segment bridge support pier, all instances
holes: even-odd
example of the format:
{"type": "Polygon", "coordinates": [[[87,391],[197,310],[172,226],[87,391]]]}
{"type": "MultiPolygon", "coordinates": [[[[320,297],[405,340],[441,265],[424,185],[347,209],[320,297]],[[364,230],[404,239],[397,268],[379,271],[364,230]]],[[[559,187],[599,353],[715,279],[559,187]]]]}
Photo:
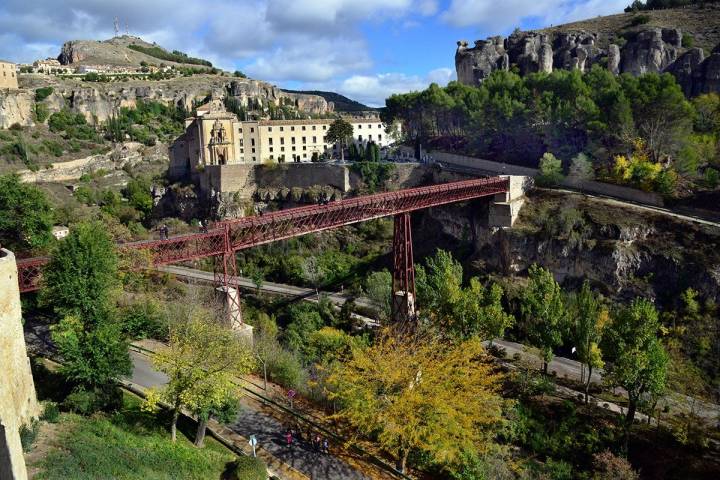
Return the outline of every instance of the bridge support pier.
{"type": "Polygon", "coordinates": [[[415,293],[415,274],[414,269],[410,212],[394,215],[393,259],[392,302],[392,318],[394,322],[410,322],[416,320],[415,293]]]}

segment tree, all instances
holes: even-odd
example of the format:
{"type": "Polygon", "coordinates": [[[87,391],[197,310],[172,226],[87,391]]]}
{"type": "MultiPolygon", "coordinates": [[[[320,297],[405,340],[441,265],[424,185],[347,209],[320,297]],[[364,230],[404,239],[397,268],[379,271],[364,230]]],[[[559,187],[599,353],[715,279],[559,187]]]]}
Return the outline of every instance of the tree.
{"type": "Polygon", "coordinates": [[[412,339],[386,329],[373,345],[365,348],[354,348],[348,360],[336,363],[327,379],[331,399],[338,400],[340,407],[337,416],[351,424],[359,433],[375,435],[382,448],[394,454],[401,471],[405,471],[409,454],[414,450],[425,453],[436,462],[449,463],[458,459],[463,451],[471,450],[479,452],[487,451],[492,444],[492,439],[502,421],[502,400],[498,393],[502,377],[487,360],[480,340],[476,338],[457,343],[441,342],[438,338],[418,337],[412,339]]]}
{"type": "Polygon", "coordinates": [[[365,289],[369,298],[379,307],[379,312],[381,317],[381,321],[386,321],[390,319],[391,313],[392,289],[392,275],[386,269],[378,272],[374,272],[368,275],[365,281],[365,289]]]}
{"type": "Polygon", "coordinates": [[[128,346],[116,314],[115,299],[116,287],[118,283],[117,262],[113,243],[102,224],[95,222],[77,225],[66,239],[58,244],[44,272],[45,287],[40,294],[42,303],[53,306],[56,312],[63,316],[62,320],[52,328],[52,337],[63,360],[61,372],[68,380],[76,384],[76,389],[89,392],[94,395],[106,391],[115,378],[129,374],[132,366],[128,352],[128,346]]]}
{"type": "Polygon", "coordinates": [[[53,238],[51,232],[53,221],[53,211],[44,193],[39,189],[29,184],[21,183],[19,175],[13,174],[0,176],[0,243],[12,249],[24,250],[45,247],[53,238]]]}
{"type": "Polygon", "coordinates": [[[73,228],[69,236],[60,242],[52,255],[43,277],[44,288],[41,292],[41,302],[54,307],[55,311],[63,315],[76,315],[83,321],[88,321],[105,315],[112,305],[118,284],[118,261],[115,251],[115,246],[102,222],[81,223],[73,228]]]}
{"type": "Polygon", "coordinates": [[[341,161],[344,161],[344,149],[346,144],[353,134],[353,126],[348,122],[340,118],[334,121],[328,128],[326,136],[329,143],[338,144],[340,145],[341,161]]]}
{"type": "Polygon", "coordinates": [[[620,310],[608,332],[608,343],[615,358],[607,372],[612,382],[626,390],[628,398],[628,409],[625,419],[625,448],[627,449],[630,432],[638,405],[643,395],[659,395],[665,390],[666,382],[668,356],[658,337],[660,326],[656,309],[650,301],[638,297],[628,306],[620,310]]]}
{"type": "Polygon", "coordinates": [[[418,292],[418,300],[423,312],[433,325],[438,325],[449,335],[463,339],[477,334],[484,340],[492,340],[503,335],[505,329],[514,324],[514,318],[505,312],[501,304],[503,292],[501,286],[494,284],[483,286],[477,278],[471,278],[468,286],[464,287],[462,283],[463,269],[460,263],[455,260],[449,252],[438,250],[435,255],[427,260],[426,267],[418,266],[416,270],[416,280],[418,292]]]}
{"type": "Polygon", "coordinates": [[[594,179],[594,171],[592,163],[587,155],[583,153],[580,153],[573,158],[569,171],[568,177],[573,180],[579,182],[581,186],[585,182],[590,181],[594,179]]]}
{"type": "Polygon", "coordinates": [[[543,372],[547,374],[548,363],[553,359],[553,349],[559,346],[562,342],[562,334],[565,327],[566,311],[562,291],[559,285],[554,279],[550,271],[534,264],[529,269],[529,284],[524,290],[521,297],[521,314],[523,318],[523,325],[531,345],[541,350],[543,355],[543,372]]]}
{"type": "Polygon", "coordinates": [[[253,352],[262,369],[264,385],[264,390],[267,390],[268,368],[268,364],[275,355],[277,351],[281,348],[277,341],[278,328],[274,318],[261,311],[257,316],[254,323],[254,332],[253,352]]]}
{"type": "Polygon", "coordinates": [[[539,174],[537,179],[542,186],[555,186],[559,184],[563,181],[562,162],[551,153],[548,152],[543,155],[539,161],[539,174]]]}
{"type": "Polygon", "coordinates": [[[168,383],[163,387],[148,392],[145,408],[154,410],[161,400],[170,404],[173,413],[171,423],[171,439],[176,442],[177,421],[182,408],[187,408],[195,412],[206,412],[199,418],[198,439],[203,437],[211,412],[220,410],[228,403],[230,398],[236,398],[239,394],[235,381],[238,376],[248,373],[253,368],[253,360],[250,346],[229,329],[207,320],[207,312],[198,309],[187,312],[187,318],[171,326],[168,346],[153,355],[153,364],[160,371],[168,376],[168,383]]]}
{"type": "Polygon", "coordinates": [[[303,276],[313,287],[315,289],[318,300],[320,299],[319,292],[319,286],[325,275],[325,273],[317,257],[313,256],[309,256],[303,261],[302,268],[303,276]]]}
{"type": "Polygon", "coordinates": [[[585,403],[589,403],[589,389],[591,382],[593,368],[601,368],[604,364],[602,360],[602,353],[599,346],[602,336],[602,332],[608,320],[607,311],[602,308],[598,298],[591,290],[588,282],[586,279],[580,291],[573,299],[571,306],[571,312],[574,322],[572,331],[574,344],[579,360],[588,366],[587,380],[585,384],[585,403]]]}

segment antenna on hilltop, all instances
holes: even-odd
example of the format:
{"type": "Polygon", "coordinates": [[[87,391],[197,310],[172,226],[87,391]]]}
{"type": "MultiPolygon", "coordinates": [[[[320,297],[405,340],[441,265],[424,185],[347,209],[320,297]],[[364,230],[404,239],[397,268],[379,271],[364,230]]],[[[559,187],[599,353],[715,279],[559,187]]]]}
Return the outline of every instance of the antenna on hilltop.
{"type": "Polygon", "coordinates": [[[128,23],[126,20],[125,27],[125,34],[128,35],[129,35],[129,28],[128,23]]]}
{"type": "Polygon", "coordinates": [[[114,17],[114,30],[116,38],[118,35],[119,37],[120,26],[118,16],[114,17]]]}

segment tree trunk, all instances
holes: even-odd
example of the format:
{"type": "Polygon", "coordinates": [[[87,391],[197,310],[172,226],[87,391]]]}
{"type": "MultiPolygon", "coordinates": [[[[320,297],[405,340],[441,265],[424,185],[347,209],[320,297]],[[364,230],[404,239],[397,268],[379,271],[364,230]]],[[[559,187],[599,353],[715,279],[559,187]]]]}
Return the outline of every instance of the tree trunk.
{"type": "Polygon", "coordinates": [[[264,384],[264,390],[267,391],[267,366],[266,362],[263,362],[263,366],[264,384]]]}
{"type": "Polygon", "coordinates": [[[548,364],[550,363],[544,360],[543,361],[543,372],[546,377],[548,373],[548,364]]]}
{"type": "Polygon", "coordinates": [[[585,403],[588,404],[589,402],[589,391],[592,375],[592,365],[588,364],[588,376],[587,381],[585,385],[585,403]]]}
{"type": "Polygon", "coordinates": [[[634,419],[637,407],[637,401],[629,398],[629,404],[628,409],[625,420],[624,450],[626,454],[628,452],[629,444],[630,434],[634,419]]]}
{"type": "Polygon", "coordinates": [[[341,158],[341,163],[344,163],[344,142],[340,142],[341,158]]]}
{"type": "Polygon", "coordinates": [[[177,424],[180,412],[179,404],[178,406],[176,403],[175,409],[174,407],[171,425],[171,436],[172,442],[176,442],[177,434],[177,424]]]}
{"type": "Polygon", "coordinates": [[[206,434],[206,430],[208,422],[208,419],[201,417],[198,421],[198,425],[194,443],[195,447],[202,448],[204,445],[204,439],[206,434]]]}
{"type": "Polygon", "coordinates": [[[409,449],[400,449],[399,454],[400,452],[400,464],[399,466],[400,472],[404,474],[406,470],[407,459],[409,455],[409,449]]]}

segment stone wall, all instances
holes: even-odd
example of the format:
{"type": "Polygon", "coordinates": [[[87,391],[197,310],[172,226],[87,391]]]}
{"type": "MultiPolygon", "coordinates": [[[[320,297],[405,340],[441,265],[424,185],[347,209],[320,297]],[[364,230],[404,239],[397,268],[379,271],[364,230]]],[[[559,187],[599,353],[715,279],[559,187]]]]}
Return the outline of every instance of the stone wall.
{"type": "Polygon", "coordinates": [[[350,179],[347,167],[327,164],[288,163],[282,164],[259,165],[245,164],[214,166],[206,166],[197,176],[199,186],[204,195],[238,193],[239,198],[249,199],[254,196],[258,188],[269,189],[283,189],[300,188],[304,189],[319,186],[328,186],[339,190],[344,193],[350,190],[350,179]]]}
{"type": "Polygon", "coordinates": [[[39,415],[40,408],[36,396],[34,384],[26,349],[21,318],[21,307],[15,258],[9,250],[0,249],[0,323],[0,479],[5,480],[27,479],[27,475],[19,433],[21,426],[29,423],[39,415]]]}
{"type": "Polygon", "coordinates": [[[16,123],[25,126],[34,126],[33,118],[34,98],[34,94],[28,91],[20,90],[0,90],[0,129],[5,129],[16,123]]]}
{"type": "MultiPolygon", "coordinates": [[[[433,162],[438,162],[462,169],[468,169],[468,172],[483,173],[494,175],[516,175],[534,177],[539,173],[537,169],[496,162],[478,158],[442,152],[433,151],[429,153],[433,162]]],[[[596,181],[578,181],[566,178],[561,185],[565,187],[588,193],[612,197],[632,202],[656,206],[663,206],[662,195],[633,188],[596,181]]]]}

